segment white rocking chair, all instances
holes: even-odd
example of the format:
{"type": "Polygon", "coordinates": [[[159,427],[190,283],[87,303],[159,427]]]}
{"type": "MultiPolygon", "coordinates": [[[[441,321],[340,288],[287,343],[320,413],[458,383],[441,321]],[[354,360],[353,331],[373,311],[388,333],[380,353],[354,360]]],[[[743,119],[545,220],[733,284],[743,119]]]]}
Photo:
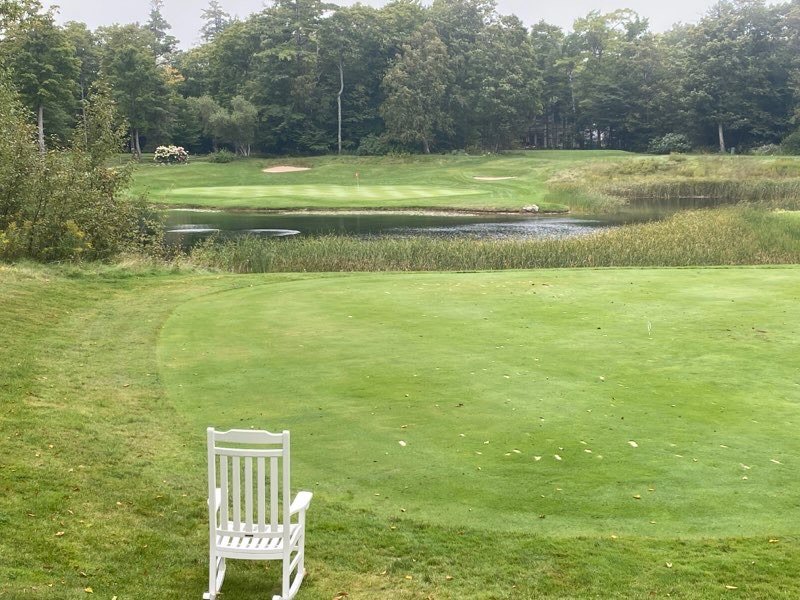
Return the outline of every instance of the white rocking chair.
{"type": "Polygon", "coordinates": [[[225,577],[226,559],[267,560],[282,560],[282,593],[274,596],[272,600],[290,600],[295,597],[304,577],[305,514],[313,495],[309,492],[299,492],[292,502],[290,494],[290,431],[279,433],[250,430],[232,430],[224,432],[208,428],[208,472],[210,553],[209,568],[209,590],[202,598],[209,600],[216,600],[225,577]],[[297,523],[290,522],[295,515],[297,523]]]}

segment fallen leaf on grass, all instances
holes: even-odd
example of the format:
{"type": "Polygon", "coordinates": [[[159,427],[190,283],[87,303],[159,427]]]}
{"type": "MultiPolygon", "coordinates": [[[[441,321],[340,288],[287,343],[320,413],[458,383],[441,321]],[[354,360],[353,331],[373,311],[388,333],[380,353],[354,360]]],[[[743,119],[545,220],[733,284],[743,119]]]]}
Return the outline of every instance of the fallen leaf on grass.
{"type": "Polygon", "coordinates": [[[93,593],[93,589],[90,587],[86,587],[84,590],[85,593],[93,593]]]}
{"type": "Polygon", "coordinates": [[[555,460],[560,461],[562,461],[562,457],[557,454],[554,455],[555,460]]]}
{"type": "Polygon", "coordinates": [[[737,586],[727,585],[724,587],[728,590],[737,590],[738,588],[737,586]]]}
{"type": "Polygon", "coordinates": [[[406,447],[407,445],[407,443],[406,442],[401,440],[401,441],[398,442],[401,447],[406,447]]]}
{"type": "Polygon", "coordinates": [[[781,465],[782,463],[779,461],[775,459],[770,459],[771,462],[775,464],[781,465]]]}
{"type": "Polygon", "coordinates": [[[451,581],[453,580],[453,576],[449,575],[448,575],[445,577],[446,581],[451,581]]]}
{"type": "Polygon", "coordinates": [[[65,533],[64,531],[60,531],[55,534],[55,537],[61,537],[65,535],[65,533]]]}
{"type": "Polygon", "coordinates": [[[638,443],[634,441],[628,441],[628,443],[631,447],[636,448],[638,448],[638,443]]]}
{"type": "Polygon", "coordinates": [[[641,495],[637,494],[633,496],[633,498],[639,500],[641,499],[641,495]]]}
{"type": "Polygon", "coordinates": [[[668,563],[667,561],[665,566],[668,568],[672,568],[673,567],[673,563],[669,562],[668,563]]]}
{"type": "Polygon", "coordinates": [[[769,539],[768,543],[772,544],[777,543],[780,541],[777,539],[769,539]]]}

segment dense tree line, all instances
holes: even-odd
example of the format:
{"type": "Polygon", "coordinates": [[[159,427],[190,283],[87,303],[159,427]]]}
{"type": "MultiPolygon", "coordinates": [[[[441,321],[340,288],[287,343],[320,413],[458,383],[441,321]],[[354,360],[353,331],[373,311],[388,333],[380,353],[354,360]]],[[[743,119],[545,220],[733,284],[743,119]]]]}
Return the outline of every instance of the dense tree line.
{"type": "Polygon", "coordinates": [[[59,26],[37,0],[0,0],[0,59],[38,128],[39,149],[44,152],[49,139],[62,143],[81,119],[95,83],[106,85],[128,125],[128,148],[134,153],[165,143],[179,144],[199,153],[225,147],[238,152],[288,153],[495,150],[518,147],[643,149],[670,146],[671,141],[722,150],[747,149],[780,142],[798,128],[800,113],[800,0],[768,5],[762,0],[722,0],[695,25],[677,25],[665,33],[651,33],[647,21],[632,11],[592,12],[575,22],[570,32],[542,21],[529,28],[514,16],[498,14],[494,0],[433,0],[427,8],[417,0],[395,0],[378,9],[365,6],[338,7],[318,0],[273,0],[269,6],[243,20],[232,19],[220,1],[212,0],[203,11],[202,45],[181,52],[162,13],[164,0],[151,0],[149,18],[145,24],[114,25],[91,31],[80,22],[59,26]]]}

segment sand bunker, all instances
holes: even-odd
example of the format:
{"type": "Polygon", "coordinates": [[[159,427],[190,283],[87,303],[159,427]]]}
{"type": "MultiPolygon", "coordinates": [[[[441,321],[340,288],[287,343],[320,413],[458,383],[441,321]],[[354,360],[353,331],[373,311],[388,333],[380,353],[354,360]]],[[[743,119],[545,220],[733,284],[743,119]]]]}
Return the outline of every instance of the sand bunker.
{"type": "Polygon", "coordinates": [[[495,181],[510,180],[518,178],[514,176],[500,177],[491,177],[479,176],[475,176],[474,178],[475,180],[484,181],[495,181]]]}
{"type": "Polygon", "coordinates": [[[307,171],[311,169],[306,167],[282,166],[277,166],[264,169],[263,172],[268,173],[283,173],[296,172],[307,171]]]}

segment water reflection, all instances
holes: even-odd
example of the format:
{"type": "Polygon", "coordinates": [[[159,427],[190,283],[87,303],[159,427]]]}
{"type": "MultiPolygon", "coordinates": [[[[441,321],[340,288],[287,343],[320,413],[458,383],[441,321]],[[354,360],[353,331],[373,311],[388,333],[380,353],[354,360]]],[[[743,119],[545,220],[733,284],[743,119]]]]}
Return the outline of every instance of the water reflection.
{"type": "Polygon", "coordinates": [[[343,235],[361,237],[386,236],[405,236],[465,237],[472,239],[515,239],[559,238],[589,234],[599,229],[662,219],[678,211],[718,206],[727,202],[709,198],[683,198],[674,200],[634,199],[614,213],[592,216],[509,214],[486,213],[482,214],[396,212],[328,213],[300,212],[276,213],[257,211],[230,211],[199,209],[177,209],[165,211],[167,240],[187,247],[212,235],[227,238],[243,235],[286,238],[301,235],[343,235]]]}
{"type": "Polygon", "coordinates": [[[386,233],[404,236],[419,236],[424,235],[438,237],[461,237],[477,239],[506,239],[510,238],[521,239],[533,239],[560,238],[583,235],[595,232],[599,227],[610,226],[598,220],[558,217],[539,217],[523,219],[516,221],[474,223],[461,225],[448,224],[443,226],[413,227],[397,228],[386,233]]]}
{"type": "Polygon", "coordinates": [[[256,235],[272,237],[286,237],[300,234],[314,236],[335,234],[362,237],[385,236],[410,236],[465,237],[477,239],[500,238],[539,238],[584,235],[600,228],[616,225],[612,220],[597,218],[490,214],[475,215],[455,214],[384,213],[352,214],[287,213],[283,214],[258,212],[196,211],[182,209],[165,211],[167,239],[175,243],[190,245],[213,234],[223,237],[242,235],[256,235]]]}

